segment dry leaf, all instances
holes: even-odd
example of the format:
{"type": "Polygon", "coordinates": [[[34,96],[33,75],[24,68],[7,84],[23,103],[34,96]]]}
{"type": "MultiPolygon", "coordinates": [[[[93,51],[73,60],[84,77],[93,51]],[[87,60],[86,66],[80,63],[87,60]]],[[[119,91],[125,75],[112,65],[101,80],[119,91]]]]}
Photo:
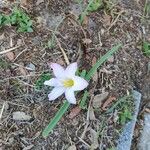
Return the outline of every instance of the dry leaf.
{"type": "Polygon", "coordinates": [[[103,101],[107,98],[109,93],[108,92],[104,92],[104,93],[96,95],[93,100],[93,107],[96,108],[100,108],[102,104],[102,100],[103,101]]]}
{"type": "Polygon", "coordinates": [[[15,58],[15,54],[13,52],[9,52],[5,54],[7,58],[11,61],[13,61],[15,58]]]}
{"type": "Polygon", "coordinates": [[[92,77],[92,80],[96,82],[98,79],[98,72],[96,71],[92,77]]]}
{"type": "Polygon", "coordinates": [[[104,15],[103,16],[103,21],[106,26],[110,26],[111,24],[111,16],[106,14],[104,15]]]}
{"type": "Polygon", "coordinates": [[[145,112],[150,113],[150,109],[149,108],[145,108],[145,112]]]}
{"type": "Polygon", "coordinates": [[[67,150],[77,150],[77,149],[75,145],[71,145],[70,148],[69,146],[67,150]]]}
{"type": "Polygon", "coordinates": [[[16,111],[18,112],[13,112],[13,120],[20,120],[18,121],[22,120],[27,121],[31,119],[32,117],[28,115],[27,116],[24,112],[16,111]]]}
{"type": "MultiPolygon", "coordinates": [[[[97,70],[93,76],[92,75],[92,80],[96,82],[98,79],[98,73],[97,70]]],[[[92,66],[95,65],[96,61],[97,63],[97,58],[94,56],[92,59],[92,66]]]]}
{"type": "Polygon", "coordinates": [[[86,27],[89,21],[89,20],[88,16],[84,16],[83,22],[82,23],[83,27],[86,27]]]}
{"type": "Polygon", "coordinates": [[[78,115],[80,113],[81,109],[81,107],[80,109],[77,105],[76,107],[72,109],[69,115],[69,118],[72,119],[78,115]]]}
{"type": "Polygon", "coordinates": [[[96,61],[97,63],[97,58],[94,56],[92,59],[92,66],[95,65],[96,61]]]}
{"type": "Polygon", "coordinates": [[[106,110],[107,108],[110,104],[111,103],[115,100],[116,100],[116,97],[109,97],[104,103],[102,107],[102,110],[106,110]]]}
{"type": "Polygon", "coordinates": [[[90,131],[91,139],[92,145],[91,143],[91,148],[92,150],[97,149],[99,145],[98,140],[98,135],[96,131],[91,128],[90,131]]]}
{"type": "Polygon", "coordinates": [[[93,107],[90,107],[89,112],[89,119],[92,120],[96,120],[96,118],[94,112],[93,107]]]}
{"type": "Polygon", "coordinates": [[[27,74],[27,71],[24,67],[20,65],[19,68],[20,73],[24,76],[28,75],[27,74]]]}

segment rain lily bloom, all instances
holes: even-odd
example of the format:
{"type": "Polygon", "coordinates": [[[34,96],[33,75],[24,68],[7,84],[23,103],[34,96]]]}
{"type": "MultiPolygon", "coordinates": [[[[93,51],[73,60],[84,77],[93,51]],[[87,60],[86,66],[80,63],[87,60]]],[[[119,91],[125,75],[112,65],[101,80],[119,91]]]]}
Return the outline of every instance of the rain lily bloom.
{"type": "Polygon", "coordinates": [[[50,67],[53,69],[53,72],[55,76],[56,77],[44,82],[45,85],[52,86],[54,87],[50,94],[48,96],[50,101],[57,99],[60,96],[64,93],[66,98],[69,103],[76,104],[76,100],[74,92],[77,91],[83,90],[84,89],[88,86],[88,82],[84,79],[80,77],[75,75],[75,73],[77,70],[77,64],[76,62],[71,64],[65,69],[60,65],[56,63],[52,63],[50,67]]]}

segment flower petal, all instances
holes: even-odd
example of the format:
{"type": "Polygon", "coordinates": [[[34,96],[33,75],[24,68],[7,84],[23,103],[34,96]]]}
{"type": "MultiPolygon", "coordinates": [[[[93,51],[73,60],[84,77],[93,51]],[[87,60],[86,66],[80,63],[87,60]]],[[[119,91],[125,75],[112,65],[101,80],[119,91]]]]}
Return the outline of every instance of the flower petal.
{"type": "Polygon", "coordinates": [[[75,72],[77,71],[77,62],[73,62],[75,63],[72,63],[66,68],[65,73],[66,76],[69,77],[75,76],[75,72]]]}
{"type": "Polygon", "coordinates": [[[53,78],[44,82],[44,85],[53,86],[55,87],[62,86],[62,83],[60,82],[61,81],[56,78],[53,78]]]}
{"type": "Polygon", "coordinates": [[[60,65],[56,63],[52,63],[50,66],[53,70],[55,76],[59,78],[60,76],[60,78],[64,76],[64,72],[65,72],[64,68],[60,65]]]}
{"type": "Polygon", "coordinates": [[[73,76],[74,86],[72,88],[73,91],[79,91],[84,89],[88,86],[88,82],[84,79],[80,77],[76,76],[74,78],[73,76]]]}
{"type": "Polygon", "coordinates": [[[50,101],[54,100],[60,96],[65,92],[65,88],[61,87],[55,87],[48,96],[50,101]]]}
{"type": "Polygon", "coordinates": [[[65,96],[68,102],[72,104],[76,104],[76,99],[74,93],[75,92],[71,89],[67,89],[65,92],[65,96]]]}

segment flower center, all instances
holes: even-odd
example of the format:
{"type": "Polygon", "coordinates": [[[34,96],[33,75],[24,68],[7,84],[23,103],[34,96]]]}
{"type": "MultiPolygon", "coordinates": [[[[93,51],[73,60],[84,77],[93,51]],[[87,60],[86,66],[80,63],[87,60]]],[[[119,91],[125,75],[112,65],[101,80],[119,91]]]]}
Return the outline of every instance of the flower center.
{"type": "Polygon", "coordinates": [[[69,88],[67,87],[72,87],[74,85],[74,81],[71,79],[67,79],[63,81],[63,83],[64,87],[69,88]]]}

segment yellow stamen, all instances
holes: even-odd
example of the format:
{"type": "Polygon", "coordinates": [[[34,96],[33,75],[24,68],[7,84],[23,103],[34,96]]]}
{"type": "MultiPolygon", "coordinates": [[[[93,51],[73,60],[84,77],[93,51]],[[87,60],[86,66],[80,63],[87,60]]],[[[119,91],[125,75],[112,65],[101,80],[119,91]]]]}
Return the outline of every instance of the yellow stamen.
{"type": "Polygon", "coordinates": [[[71,79],[67,79],[63,81],[63,83],[64,87],[69,88],[67,87],[72,87],[74,85],[74,81],[71,79]]]}

